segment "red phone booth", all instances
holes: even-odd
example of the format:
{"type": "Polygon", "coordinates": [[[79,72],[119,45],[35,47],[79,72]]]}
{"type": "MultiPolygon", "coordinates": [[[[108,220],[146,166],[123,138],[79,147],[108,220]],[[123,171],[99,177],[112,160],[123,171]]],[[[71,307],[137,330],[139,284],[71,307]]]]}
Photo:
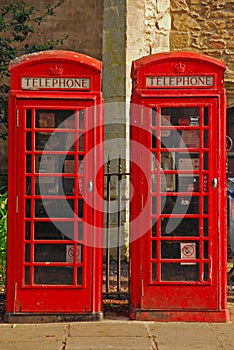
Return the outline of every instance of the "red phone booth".
{"type": "Polygon", "coordinates": [[[201,321],[222,322],[230,319],[226,304],[226,194],[225,115],[224,64],[218,60],[207,56],[186,52],[152,54],[133,62],[131,76],[133,81],[131,121],[131,180],[133,191],[131,210],[131,280],[130,285],[131,303],[130,318],[140,320],[175,321],[201,321]]]}
{"type": "Polygon", "coordinates": [[[46,313],[49,320],[58,320],[100,319],[102,315],[102,251],[101,247],[102,231],[102,199],[95,192],[95,185],[101,195],[103,188],[102,164],[103,158],[103,124],[101,82],[101,62],[79,53],[55,50],[23,56],[10,64],[11,84],[9,107],[9,209],[8,242],[7,295],[7,319],[14,322],[19,321],[21,316],[28,316],[28,320],[43,320],[46,313]],[[99,171],[100,177],[95,176],[99,171]]]}

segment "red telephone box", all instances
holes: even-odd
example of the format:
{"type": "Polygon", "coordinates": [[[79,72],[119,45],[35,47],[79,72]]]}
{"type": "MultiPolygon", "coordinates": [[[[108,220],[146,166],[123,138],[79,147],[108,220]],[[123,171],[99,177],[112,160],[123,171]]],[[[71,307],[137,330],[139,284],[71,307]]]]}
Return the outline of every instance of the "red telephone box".
{"type": "Polygon", "coordinates": [[[101,62],[79,53],[55,50],[23,56],[10,64],[11,82],[9,109],[9,209],[8,242],[7,297],[7,317],[10,321],[19,320],[20,316],[44,319],[42,315],[50,315],[50,319],[72,319],[100,319],[102,315],[102,252],[101,248],[102,224],[101,196],[95,195],[95,185],[101,195],[103,188],[102,164],[103,158],[103,124],[101,82],[101,62]],[[99,171],[100,177],[95,176],[99,171]]]}
{"type": "Polygon", "coordinates": [[[228,320],[229,316],[226,304],[226,194],[225,115],[224,64],[218,60],[207,56],[186,52],[152,54],[133,62],[131,76],[133,81],[131,123],[131,181],[133,189],[133,195],[131,207],[131,279],[130,283],[131,303],[130,318],[141,320],[174,321],[201,321],[222,322],[228,320]]]}

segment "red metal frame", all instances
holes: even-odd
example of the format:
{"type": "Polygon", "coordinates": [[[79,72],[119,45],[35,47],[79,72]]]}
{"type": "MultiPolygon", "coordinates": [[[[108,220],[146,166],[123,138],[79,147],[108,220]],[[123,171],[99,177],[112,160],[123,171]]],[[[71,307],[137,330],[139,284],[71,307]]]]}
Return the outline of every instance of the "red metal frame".
{"type": "Polygon", "coordinates": [[[102,313],[102,251],[101,247],[103,219],[101,197],[95,198],[95,186],[99,189],[99,193],[103,193],[103,177],[94,178],[103,162],[103,115],[101,87],[101,62],[81,54],[56,50],[23,57],[10,65],[11,79],[11,89],[9,103],[9,201],[8,246],[7,295],[7,314],[9,318],[13,315],[52,314],[71,314],[86,317],[100,318],[102,313]],[[44,224],[51,222],[49,217],[40,217],[35,208],[37,201],[44,200],[53,200],[55,204],[64,199],[72,201],[74,208],[74,217],[55,217],[54,221],[73,225],[73,231],[72,236],[65,239],[35,237],[37,223],[44,224]],[[47,83],[61,79],[75,79],[87,79],[89,86],[74,88],[37,88],[37,90],[28,90],[22,87],[22,77],[28,77],[48,79],[47,83]],[[73,164],[74,170],[61,173],[56,171],[52,172],[40,173],[36,167],[37,159],[44,156],[54,157],[54,161],[67,157],[74,160],[73,164]],[[51,282],[44,283],[36,280],[35,269],[48,269],[48,267],[57,268],[62,268],[67,271],[73,268],[73,277],[70,282],[61,283],[51,282]],[[61,127],[56,129],[52,126],[43,127],[36,124],[36,120],[38,111],[54,112],[56,120],[58,113],[74,114],[74,125],[65,124],[61,127]],[[49,249],[64,248],[68,249],[71,244],[74,248],[74,255],[82,252],[81,260],[66,261],[62,258],[58,257],[51,261],[42,258],[36,259],[36,250],[44,247],[49,249]],[[38,137],[45,137],[53,133],[57,138],[74,136],[75,141],[73,149],[68,150],[63,148],[41,149],[35,146],[38,137]],[[59,183],[64,183],[66,179],[73,182],[73,193],[44,193],[36,192],[36,185],[39,181],[39,173],[41,179],[53,179],[59,183]],[[31,159],[31,169],[26,170],[26,161],[27,157],[31,159]],[[86,191],[88,185],[92,180],[94,191],[86,191]],[[79,171],[80,163],[85,168],[84,173],[79,171]],[[31,207],[29,215],[26,206],[27,202],[31,207]],[[78,204],[82,207],[83,214],[79,213],[78,204]],[[82,236],[77,236],[83,224],[82,236]],[[28,194],[26,187],[29,183],[31,188],[28,194]],[[27,227],[30,227],[30,235],[26,235],[27,227]],[[92,154],[86,161],[86,154],[92,154]],[[79,138],[82,133],[84,141],[79,138]],[[25,270],[30,271],[26,277],[25,270]],[[79,148],[79,141],[83,148],[79,148]],[[30,147],[26,146],[28,141],[30,147]],[[81,114],[83,119],[79,119],[81,114]]]}
{"type": "Polygon", "coordinates": [[[134,191],[131,206],[132,219],[131,230],[131,244],[130,315],[131,319],[167,321],[202,321],[223,322],[229,319],[226,301],[226,191],[225,179],[226,175],[225,138],[225,93],[223,82],[224,64],[217,60],[199,54],[178,52],[152,55],[133,62],[132,69],[133,88],[131,122],[131,181],[134,191]],[[198,111],[199,122],[186,124],[188,118],[182,119],[182,123],[162,126],[160,121],[164,111],[177,111],[183,112],[191,109],[198,111]],[[197,179],[199,188],[187,190],[169,189],[163,190],[161,180],[163,176],[175,178],[187,175],[197,179]],[[171,137],[176,132],[185,134],[189,130],[199,134],[199,144],[186,147],[161,145],[165,138],[165,133],[171,137]],[[179,209],[164,211],[160,200],[165,197],[185,201],[189,196],[199,209],[181,214],[179,209]],[[190,231],[167,234],[163,233],[163,221],[182,218],[186,221],[196,223],[195,234],[190,231]],[[197,169],[180,170],[178,162],[185,152],[195,157],[199,165],[197,169]],[[172,86],[182,77],[186,83],[191,76],[192,82],[197,82],[200,76],[212,86],[172,86]],[[197,253],[184,263],[181,244],[186,243],[197,253]],[[175,167],[162,170],[162,158],[170,154],[174,154],[175,167]],[[152,169],[152,153],[159,165],[152,169]],[[212,188],[212,179],[217,179],[217,188],[212,188]],[[142,216],[140,225],[134,220],[138,215],[142,216]],[[155,189],[151,183],[153,176],[155,180],[155,189]],[[147,85],[148,76],[152,83],[147,85]],[[162,86],[156,86],[159,81],[162,86]],[[151,134],[155,135],[154,142],[151,134]]]}

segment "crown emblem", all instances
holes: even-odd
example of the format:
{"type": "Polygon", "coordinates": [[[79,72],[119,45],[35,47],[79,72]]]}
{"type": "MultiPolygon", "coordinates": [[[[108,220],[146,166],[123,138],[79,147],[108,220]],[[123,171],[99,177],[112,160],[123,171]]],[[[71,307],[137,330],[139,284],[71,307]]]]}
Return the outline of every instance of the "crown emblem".
{"type": "Polygon", "coordinates": [[[184,73],[186,67],[185,64],[184,64],[181,62],[180,62],[174,65],[174,71],[178,73],[184,73]]]}
{"type": "Polygon", "coordinates": [[[50,74],[53,75],[62,75],[63,71],[63,70],[62,66],[58,65],[54,65],[50,67],[49,70],[50,74]]]}

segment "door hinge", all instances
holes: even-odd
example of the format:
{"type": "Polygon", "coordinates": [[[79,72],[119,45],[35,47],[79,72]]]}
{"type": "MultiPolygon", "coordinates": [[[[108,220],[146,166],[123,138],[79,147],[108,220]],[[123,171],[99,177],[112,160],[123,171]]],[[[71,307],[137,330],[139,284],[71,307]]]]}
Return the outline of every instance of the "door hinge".
{"type": "Polygon", "coordinates": [[[16,126],[18,129],[19,125],[19,111],[20,110],[16,109],[16,126]]]}
{"type": "Polygon", "coordinates": [[[16,213],[18,213],[18,196],[16,196],[16,213]]]}
{"type": "Polygon", "coordinates": [[[142,278],[141,283],[141,296],[144,297],[144,281],[142,278]]]}

